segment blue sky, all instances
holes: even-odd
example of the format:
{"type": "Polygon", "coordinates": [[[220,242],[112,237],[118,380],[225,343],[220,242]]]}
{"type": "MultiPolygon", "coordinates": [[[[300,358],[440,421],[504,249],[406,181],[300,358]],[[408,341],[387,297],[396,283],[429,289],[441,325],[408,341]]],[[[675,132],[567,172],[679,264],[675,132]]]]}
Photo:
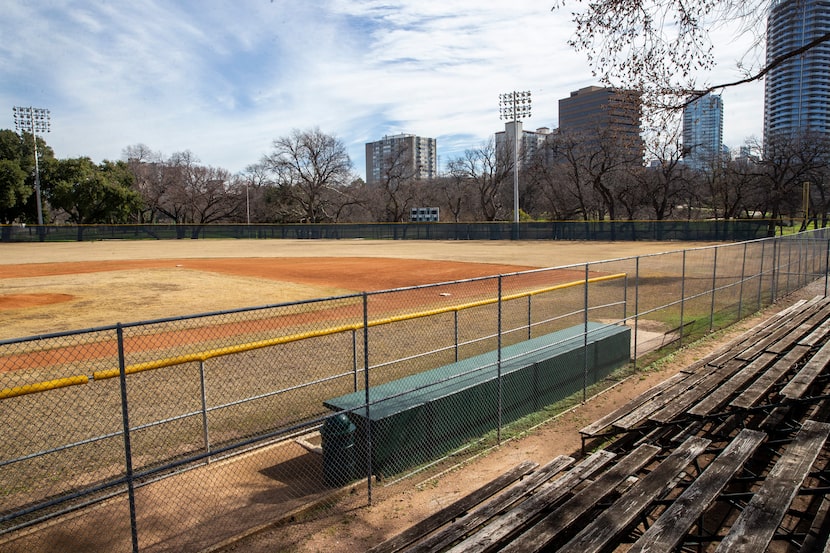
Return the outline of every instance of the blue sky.
{"type": "MultiPolygon", "coordinates": [[[[124,147],[142,143],[166,156],[189,149],[204,164],[239,172],[268,152],[274,139],[296,130],[317,127],[345,142],[358,175],[365,174],[364,144],[388,134],[408,133],[437,138],[440,165],[485,142],[494,132],[504,129],[498,113],[498,94],[515,90],[531,90],[534,111],[524,128],[558,127],[558,100],[585,86],[596,84],[583,53],[575,53],[565,44],[574,29],[565,11],[550,12],[554,0],[512,0],[506,3],[477,0],[303,0],[169,1],[157,0],[40,1],[12,0],[4,5],[0,28],[0,106],[7,114],[0,118],[0,128],[14,128],[12,106],[32,106],[50,109],[52,130],[45,138],[59,158],[89,156],[95,161],[121,158],[124,147]]],[[[763,85],[755,84],[724,92],[724,142],[733,148],[762,133],[763,85]]],[[[720,69],[703,80],[714,82],[739,79],[734,63],[746,47],[724,36],[717,40],[720,69]]]]}

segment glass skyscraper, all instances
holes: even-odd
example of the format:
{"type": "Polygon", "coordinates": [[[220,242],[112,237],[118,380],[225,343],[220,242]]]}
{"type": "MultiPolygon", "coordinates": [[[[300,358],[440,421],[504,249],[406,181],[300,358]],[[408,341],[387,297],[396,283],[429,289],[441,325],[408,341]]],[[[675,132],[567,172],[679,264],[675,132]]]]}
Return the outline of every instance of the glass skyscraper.
{"type": "Polygon", "coordinates": [[[695,169],[702,170],[710,167],[721,154],[723,139],[723,104],[720,96],[707,94],[690,103],[683,111],[683,143],[684,153],[683,158],[686,165],[695,169]]]}
{"type": "MultiPolygon", "coordinates": [[[[764,139],[767,144],[776,136],[791,136],[796,133],[830,133],[830,43],[824,42],[786,61],[770,70],[765,79],[764,139]]],[[[779,0],[773,3],[768,18],[766,60],[768,65],[784,54],[799,49],[820,36],[830,31],[830,0],[779,0]]]]}

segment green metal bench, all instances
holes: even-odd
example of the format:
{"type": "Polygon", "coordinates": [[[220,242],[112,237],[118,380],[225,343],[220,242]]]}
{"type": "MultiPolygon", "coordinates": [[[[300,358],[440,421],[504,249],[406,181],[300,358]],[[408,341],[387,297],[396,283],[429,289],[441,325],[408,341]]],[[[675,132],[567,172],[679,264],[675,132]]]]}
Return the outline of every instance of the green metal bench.
{"type": "Polygon", "coordinates": [[[356,428],[355,442],[359,473],[366,462],[366,452],[371,452],[372,472],[378,476],[393,474],[406,468],[432,460],[459,446],[496,428],[499,422],[499,372],[501,376],[501,424],[510,422],[565,398],[599,381],[615,369],[628,363],[630,358],[630,329],[621,325],[589,323],[587,327],[579,325],[502,348],[500,369],[498,351],[493,351],[369,388],[368,394],[363,390],[325,401],[326,408],[346,413],[356,428]]]}

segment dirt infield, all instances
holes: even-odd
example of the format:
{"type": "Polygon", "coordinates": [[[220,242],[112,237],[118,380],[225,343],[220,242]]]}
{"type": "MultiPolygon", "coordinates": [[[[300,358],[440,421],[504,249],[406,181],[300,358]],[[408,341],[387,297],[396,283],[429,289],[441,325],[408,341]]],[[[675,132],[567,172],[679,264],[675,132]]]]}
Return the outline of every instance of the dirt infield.
{"type": "Polygon", "coordinates": [[[700,243],[639,242],[635,243],[579,242],[481,242],[282,240],[209,240],[201,241],[169,241],[0,244],[0,311],[3,321],[0,339],[42,334],[128,322],[371,291],[507,273],[533,268],[558,266],[662,252],[707,245],[700,243]]]}

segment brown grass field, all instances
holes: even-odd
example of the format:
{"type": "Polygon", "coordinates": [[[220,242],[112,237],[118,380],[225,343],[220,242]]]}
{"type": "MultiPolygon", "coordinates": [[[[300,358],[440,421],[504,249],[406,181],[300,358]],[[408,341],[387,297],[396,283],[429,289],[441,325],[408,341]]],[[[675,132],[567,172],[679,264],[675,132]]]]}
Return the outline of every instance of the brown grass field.
{"type": "Polygon", "coordinates": [[[532,268],[551,267],[663,252],[708,245],[701,243],[633,242],[528,242],[268,240],[185,240],[165,241],[0,244],[0,339],[10,338],[174,316],[332,296],[354,292],[371,291],[519,271],[532,268]]]}
{"type": "MultiPolygon", "coordinates": [[[[5,339],[127,322],[393,288],[520,271],[525,269],[560,266],[701,247],[703,243],[483,242],[240,240],[0,244],[0,339],[5,339]]],[[[273,528],[265,527],[242,541],[228,544],[220,551],[325,551],[335,548],[341,553],[362,551],[399,532],[527,458],[543,464],[559,454],[571,454],[580,448],[578,429],[690,363],[761,319],[756,315],[719,334],[694,349],[681,350],[672,360],[638,375],[524,437],[508,442],[468,466],[425,484],[416,477],[378,493],[372,506],[365,506],[365,495],[359,494],[328,515],[273,528]]],[[[250,483],[241,481],[238,488],[227,490],[228,501],[236,501],[250,483]]],[[[156,506],[162,517],[166,506],[156,506]]]]}

